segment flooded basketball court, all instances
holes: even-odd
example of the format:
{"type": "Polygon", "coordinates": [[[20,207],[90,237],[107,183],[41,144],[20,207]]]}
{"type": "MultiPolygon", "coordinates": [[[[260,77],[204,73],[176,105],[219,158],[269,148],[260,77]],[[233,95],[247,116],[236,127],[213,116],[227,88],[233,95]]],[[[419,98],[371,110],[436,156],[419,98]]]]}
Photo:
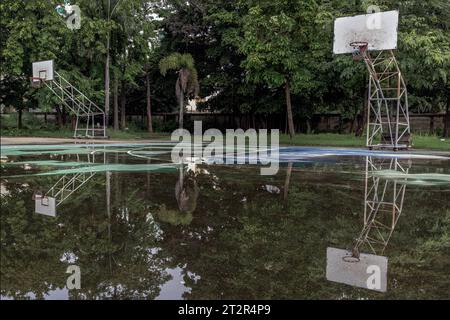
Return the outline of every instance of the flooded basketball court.
{"type": "Polygon", "coordinates": [[[171,143],[146,144],[1,146],[1,273],[0,292],[2,299],[123,299],[130,298],[165,299],[450,299],[450,275],[450,161],[448,154],[371,152],[367,150],[293,147],[280,149],[280,170],[276,176],[261,176],[257,165],[175,164],[170,159],[171,143]],[[336,266],[344,261],[330,259],[327,254],[338,250],[386,258],[385,289],[375,291],[359,287],[355,270],[349,268],[343,276],[336,266]],[[81,272],[81,289],[67,290],[67,267],[77,265],[81,272]]]}

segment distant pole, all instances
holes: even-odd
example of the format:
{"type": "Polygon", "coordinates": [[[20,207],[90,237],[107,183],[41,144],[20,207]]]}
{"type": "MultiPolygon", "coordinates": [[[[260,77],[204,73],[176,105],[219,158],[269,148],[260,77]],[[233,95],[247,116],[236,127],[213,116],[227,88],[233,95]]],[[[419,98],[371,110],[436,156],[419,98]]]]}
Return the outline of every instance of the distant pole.
{"type": "Polygon", "coordinates": [[[449,113],[450,105],[450,85],[447,89],[447,98],[446,111],[444,119],[444,135],[443,133],[444,138],[448,138],[449,137],[450,125],[450,117],[449,113]]]}
{"type": "Polygon", "coordinates": [[[110,7],[111,5],[110,0],[108,0],[107,17],[108,26],[107,35],[106,53],[105,74],[105,103],[104,101],[105,107],[105,127],[107,128],[109,124],[110,99],[110,17],[111,19],[110,11],[110,7]]]}
{"type": "Polygon", "coordinates": [[[111,18],[115,10],[118,6],[121,1],[122,0],[118,0],[114,7],[113,7],[111,11],[111,0],[108,0],[107,15],[108,28],[107,33],[107,41],[106,46],[107,54],[106,52],[105,75],[105,103],[104,101],[105,107],[105,128],[107,128],[109,124],[110,101],[110,35],[111,37],[110,30],[110,26],[111,18]]]}

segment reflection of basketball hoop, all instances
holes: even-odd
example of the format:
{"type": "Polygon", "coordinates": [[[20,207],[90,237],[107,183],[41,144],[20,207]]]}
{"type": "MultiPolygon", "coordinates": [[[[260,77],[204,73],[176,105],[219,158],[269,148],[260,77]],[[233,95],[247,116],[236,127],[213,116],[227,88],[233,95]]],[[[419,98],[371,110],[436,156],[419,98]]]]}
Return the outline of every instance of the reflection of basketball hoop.
{"type": "Polygon", "coordinates": [[[361,61],[364,57],[365,52],[368,50],[368,42],[357,41],[349,43],[351,44],[349,45],[354,49],[352,53],[354,61],[361,61]]]}
{"type": "Polygon", "coordinates": [[[35,88],[39,88],[43,86],[41,85],[45,82],[45,78],[37,77],[30,77],[30,82],[32,87],[35,88]]]}
{"type": "Polygon", "coordinates": [[[360,258],[352,256],[346,256],[342,258],[343,261],[349,263],[358,263],[360,262],[360,258]]]}
{"type": "Polygon", "coordinates": [[[39,192],[37,192],[33,195],[33,199],[35,203],[35,211],[36,213],[54,217],[56,214],[56,199],[52,197],[43,194],[39,192]]]}
{"type": "Polygon", "coordinates": [[[32,200],[37,201],[39,201],[41,206],[43,206],[48,207],[50,204],[49,197],[45,195],[44,195],[40,192],[35,192],[37,193],[33,194],[32,200]]]}
{"type": "Polygon", "coordinates": [[[42,192],[38,191],[34,193],[32,197],[33,202],[34,201],[39,200],[41,200],[43,196],[42,192]]]}

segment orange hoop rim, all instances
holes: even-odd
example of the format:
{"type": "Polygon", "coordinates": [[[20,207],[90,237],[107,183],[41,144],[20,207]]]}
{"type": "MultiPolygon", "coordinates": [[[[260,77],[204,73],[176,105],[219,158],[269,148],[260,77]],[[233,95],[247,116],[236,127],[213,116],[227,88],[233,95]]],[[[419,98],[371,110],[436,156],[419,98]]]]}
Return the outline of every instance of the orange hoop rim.
{"type": "Polygon", "coordinates": [[[40,87],[42,84],[43,83],[45,82],[45,78],[35,77],[30,77],[30,81],[32,86],[36,88],[40,87]]]}
{"type": "Polygon", "coordinates": [[[343,261],[347,263],[358,263],[360,262],[360,258],[352,256],[346,256],[342,258],[343,261]]]}
{"type": "Polygon", "coordinates": [[[368,42],[360,41],[355,41],[350,43],[350,46],[356,48],[363,48],[368,47],[368,42]]]}
{"type": "Polygon", "coordinates": [[[45,78],[35,77],[30,77],[30,80],[34,82],[44,82],[45,80],[45,78]]]}

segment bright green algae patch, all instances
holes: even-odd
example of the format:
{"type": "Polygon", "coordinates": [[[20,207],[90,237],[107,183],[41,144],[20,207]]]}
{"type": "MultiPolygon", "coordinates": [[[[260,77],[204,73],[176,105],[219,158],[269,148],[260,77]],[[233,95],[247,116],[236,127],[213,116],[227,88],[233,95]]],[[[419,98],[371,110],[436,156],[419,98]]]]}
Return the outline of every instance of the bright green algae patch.
{"type": "Polygon", "coordinates": [[[402,173],[402,172],[391,170],[380,170],[382,171],[373,172],[373,175],[380,178],[388,180],[392,180],[400,184],[411,185],[425,186],[450,185],[450,175],[446,174],[433,173],[417,174],[402,173]]]}
{"type": "Polygon", "coordinates": [[[140,150],[150,148],[161,150],[170,150],[174,147],[172,143],[155,143],[153,144],[105,144],[99,145],[91,144],[78,144],[56,145],[14,145],[16,146],[9,145],[1,147],[1,156],[11,156],[34,155],[38,155],[53,154],[57,155],[72,154],[85,154],[101,152],[111,153],[124,152],[124,153],[135,150],[140,150]]]}
{"type": "Polygon", "coordinates": [[[27,161],[11,162],[7,162],[1,165],[6,166],[17,166],[28,165],[32,166],[49,167],[80,167],[84,166],[95,165],[95,164],[87,162],[64,161],[49,160],[43,160],[39,161],[27,161]]]}
{"type": "Polygon", "coordinates": [[[178,167],[172,164],[109,164],[105,165],[100,163],[99,165],[83,166],[83,167],[67,169],[54,170],[46,172],[22,175],[7,176],[3,178],[15,178],[27,176],[40,176],[61,175],[70,174],[87,173],[110,172],[148,172],[152,171],[163,172],[175,172],[178,167]]]}

